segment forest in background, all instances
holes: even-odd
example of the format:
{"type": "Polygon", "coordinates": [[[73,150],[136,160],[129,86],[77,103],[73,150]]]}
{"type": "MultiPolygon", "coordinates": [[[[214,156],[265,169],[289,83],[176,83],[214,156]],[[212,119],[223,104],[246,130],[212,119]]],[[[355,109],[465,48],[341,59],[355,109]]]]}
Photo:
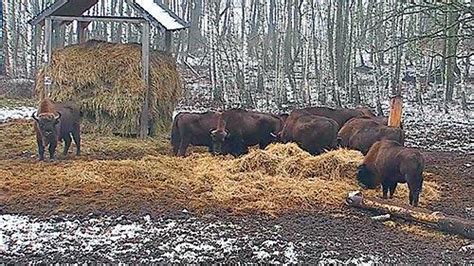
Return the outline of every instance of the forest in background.
{"type": "MultiPolygon", "coordinates": [[[[474,26],[473,1],[449,0],[445,1],[347,0],[162,0],[170,9],[190,23],[190,29],[175,33],[173,40],[173,51],[183,71],[187,90],[183,101],[193,101],[200,93],[209,98],[207,104],[217,107],[243,106],[248,108],[284,110],[293,107],[319,104],[336,106],[375,105],[395,94],[403,94],[407,100],[421,103],[434,99],[444,110],[452,102],[460,103],[466,110],[473,100],[474,26]]],[[[43,61],[44,38],[41,27],[33,28],[26,22],[54,1],[47,0],[3,0],[3,51],[6,74],[10,77],[34,79],[37,70],[43,61]]],[[[119,42],[139,42],[141,28],[130,24],[101,22],[90,24],[88,38],[119,42]]],[[[100,0],[87,14],[134,16],[133,12],[123,0],[100,0]]],[[[77,42],[74,25],[60,26],[54,36],[54,47],[60,47],[77,42]]],[[[164,39],[162,30],[154,29],[152,33],[152,43],[154,50],[162,47],[164,39]]]]}

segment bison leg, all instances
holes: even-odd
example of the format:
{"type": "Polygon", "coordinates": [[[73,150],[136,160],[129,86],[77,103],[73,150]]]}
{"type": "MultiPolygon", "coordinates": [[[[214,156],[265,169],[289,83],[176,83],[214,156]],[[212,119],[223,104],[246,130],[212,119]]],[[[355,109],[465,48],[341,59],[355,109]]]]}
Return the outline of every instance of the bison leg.
{"type": "Polygon", "coordinates": [[[44,148],[43,141],[39,138],[37,138],[37,143],[39,156],[39,160],[42,161],[44,160],[45,146],[44,148]]]}
{"type": "Polygon", "coordinates": [[[80,126],[81,125],[77,124],[72,132],[72,134],[74,141],[76,145],[76,155],[79,156],[80,154],[81,139],[80,134],[80,126]]]}
{"type": "Polygon", "coordinates": [[[390,186],[389,191],[390,196],[388,197],[393,198],[396,188],[398,183],[395,182],[390,186]]]}
{"type": "Polygon", "coordinates": [[[186,153],[187,147],[189,146],[190,142],[191,141],[187,138],[182,138],[181,141],[180,146],[179,144],[178,156],[184,157],[186,153]]]}
{"type": "Polygon", "coordinates": [[[409,203],[410,205],[414,205],[414,196],[411,190],[409,193],[409,203]]]}
{"type": "Polygon", "coordinates": [[[174,145],[172,146],[173,150],[173,155],[176,156],[178,155],[179,147],[179,145],[174,145]]]}
{"type": "Polygon", "coordinates": [[[383,184],[382,182],[383,198],[383,199],[387,199],[388,197],[389,184],[388,184],[384,182],[383,184]]]}
{"type": "Polygon", "coordinates": [[[49,150],[50,159],[51,161],[55,160],[55,153],[57,145],[57,141],[54,141],[50,142],[48,150],[49,150]]]}
{"type": "Polygon", "coordinates": [[[71,137],[68,133],[63,136],[64,141],[64,145],[63,156],[66,157],[72,141],[71,137]]]}
{"type": "Polygon", "coordinates": [[[214,154],[214,149],[212,145],[209,145],[208,148],[208,152],[212,154],[214,154]]]}

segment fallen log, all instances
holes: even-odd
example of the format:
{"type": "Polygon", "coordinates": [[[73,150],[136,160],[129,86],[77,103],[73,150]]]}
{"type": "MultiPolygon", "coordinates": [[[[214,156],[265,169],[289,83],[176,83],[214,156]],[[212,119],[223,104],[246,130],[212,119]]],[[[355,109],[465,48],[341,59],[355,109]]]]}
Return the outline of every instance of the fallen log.
{"type": "Polygon", "coordinates": [[[429,225],[439,230],[463,236],[470,239],[474,239],[474,221],[458,217],[447,215],[440,212],[429,212],[419,208],[416,210],[409,209],[404,207],[387,204],[376,198],[364,198],[360,191],[354,191],[349,193],[348,197],[346,199],[346,204],[349,206],[372,211],[384,214],[389,214],[393,217],[400,218],[409,221],[417,222],[422,224],[429,225]]]}

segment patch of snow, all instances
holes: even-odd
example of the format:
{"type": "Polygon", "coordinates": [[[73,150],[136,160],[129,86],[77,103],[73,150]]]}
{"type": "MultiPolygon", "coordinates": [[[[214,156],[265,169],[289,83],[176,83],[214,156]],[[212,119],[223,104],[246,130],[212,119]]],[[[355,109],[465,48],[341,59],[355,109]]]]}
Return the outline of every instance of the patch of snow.
{"type": "Polygon", "coordinates": [[[167,11],[157,4],[156,4],[154,0],[135,0],[135,2],[139,5],[151,15],[162,25],[168,30],[175,30],[184,29],[185,27],[169,14],[167,11]]]}
{"type": "Polygon", "coordinates": [[[167,263],[196,263],[210,261],[219,261],[243,252],[251,255],[251,260],[257,262],[271,263],[286,262],[293,263],[297,262],[298,251],[298,245],[282,240],[278,232],[272,230],[268,232],[271,238],[263,239],[260,232],[250,232],[239,225],[228,222],[214,221],[216,222],[203,221],[193,217],[152,219],[148,215],[134,221],[130,221],[125,217],[114,217],[102,216],[98,218],[92,217],[84,218],[80,220],[74,216],[62,217],[52,217],[46,220],[40,220],[26,216],[10,215],[0,215],[0,251],[2,259],[14,261],[23,258],[34,258],[35,262],[54,262],[54,258],[89,258],[96,260],[100,259],[112,262],[127,260],[144,263],[156,262],[167,263]]]}
{"type": "Polygon", "coordinates": [[[12,108],[0,107],[0,123],[4,123],[15,119],[31,119],[31,115],[35,110],[36,112],[36,108],[30,107],[22,107],[12,108]]]}

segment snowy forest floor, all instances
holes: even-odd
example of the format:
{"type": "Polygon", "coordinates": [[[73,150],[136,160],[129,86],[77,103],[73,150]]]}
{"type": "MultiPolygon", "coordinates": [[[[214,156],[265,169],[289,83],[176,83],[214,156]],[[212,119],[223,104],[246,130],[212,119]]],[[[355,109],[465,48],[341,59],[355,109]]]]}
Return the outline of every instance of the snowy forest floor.
{"type": "MultiPolygon", "coordinates": [[[[381,223],[368,218],[374,214],[345,208],[341,210],[303,212],[283,215],[275,218],[262,215],[230,215],[224,210],[211,214],[199,214],[186,210],[174,210],[142,216],[112,213],[105,215],[88,215],[32,216],[19,213],[5,213],[0,205],[0,262],[41,262],[45,263],[64,262],[213,262],[328,263],[455,263],[474,264],[474,249],[462,248],[473,243],[463,238],[441,233],[416,224],[408,224],[398,220],[381,223]]],[[[426,162],[426,170],[434,174],[441,189],[441,199],[429,205],[430,209],[474,220],[474,182],[473,123],[457,105],[450,106],[450,112],[446,114],[437,111],[434,105],[427,104],[423,113],[419,112],[420,108],[407,102],[405,108],[404,126],[407,133],[407,145],[422,149],[426,162]]],[[[4,98],[0,102],[0,124],[11,119],[28,117],[33,109],[30,101],[14,101],[4,98]]],[[[191,105],[181,105],[180,109],[191,110],[202,109],[191,105]]],[[[35,150],[25,152],[24,156],[31,157],[35,150]]]]}

